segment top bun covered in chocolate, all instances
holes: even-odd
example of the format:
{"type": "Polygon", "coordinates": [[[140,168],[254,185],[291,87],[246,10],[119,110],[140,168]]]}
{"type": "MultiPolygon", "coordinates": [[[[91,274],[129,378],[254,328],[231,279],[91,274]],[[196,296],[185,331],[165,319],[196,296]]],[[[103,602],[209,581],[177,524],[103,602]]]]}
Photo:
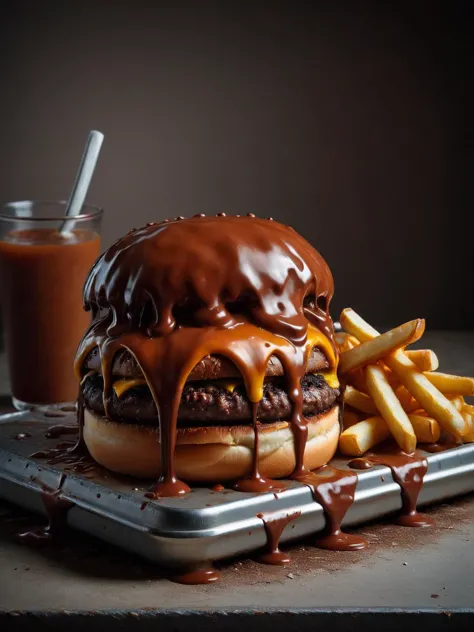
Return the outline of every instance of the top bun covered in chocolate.
{"type": "Polygon", "coordinates": [[[294,230],[273,220],[221,215],[213,217],[198,216],[153,224],[131,231],[107,250],[96,262],[84,286],[84,304],[92,311],[93,323],[80,344],[76,360],[76,371],[81,384],[84,413],[83,437],[92,456],[107,468],[134,475],[160,478],[153,491],[159,495],[185,493],[188,488],[184,482],[239,480],[238,488],[251,491],[269,489],[274,485],[267,477],[301,476],[305,471],[326,463],[334,453],[339,435],[337,364],[329,306],[333,292],[332,274],[323,258],[294,230]]]}

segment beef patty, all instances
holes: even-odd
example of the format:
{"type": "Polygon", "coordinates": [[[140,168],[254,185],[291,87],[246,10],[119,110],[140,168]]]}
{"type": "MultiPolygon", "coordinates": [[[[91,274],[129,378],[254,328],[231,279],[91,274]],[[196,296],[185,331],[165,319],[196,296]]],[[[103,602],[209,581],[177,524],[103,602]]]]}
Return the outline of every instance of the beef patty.
{"type": "MultiPolygon", "coordinates": [[[[187,381],[212,380],[223,378],[240,378],[241,374],[235,365],[228,359],[222,356],[207,355],[192,369],[187,381]]],[[[115,377],[130,378],[143,378],[142,372],[135,359],[126,349],[117,352],[112,363],[112,373],[115,377]]],[[[315,347],[311,352],[306,369],[306,373],[315,373],[330,367],[324,354],[320,349],[315,347]]],[[[92,369],[101,373],[101,363],[98,348],[96,347],[91,350],[86,359],[83,368],[83,376],[92,369]]],[[[284,368],[278,356],[272,355],[268,362],[265,375],[269,377],[284,376],[284,368]]]]}
{"type": "MultiPolygon", "coordinates": [[[[198,382],[187,382],[183,390],[178,416],[178,426],[184,427],[208,425],[234,425],[239,422],[248,423],[252,417],[251,406],[242,383],[231,392],[217,384],[198,382]]],[[[148,386],[141,385],[129,389],[119,399],[113,390],[110,408],[110,414],[113,419],[127,422],[153,425],[157,424],[157,411],[148,386]]],[[[259,402],[257,417],[260,422],[271,422],[291,418],[292,406],[289,396],[284,389],[285,380],[277,378],[265,381],[263,399],[259,402]]],[[[339,395],[339,390],[330,387],[321,375],[306,374],[302,379],[303,403],[303,412],[305,416],[312,416],[330,409],[335,403],[339,395]]],[[[103,386],[103,377],[97,373],[86,378],[82,386],[85,403],[92,410],[101,415],[105,414],[102,400],[103,386]]]]}

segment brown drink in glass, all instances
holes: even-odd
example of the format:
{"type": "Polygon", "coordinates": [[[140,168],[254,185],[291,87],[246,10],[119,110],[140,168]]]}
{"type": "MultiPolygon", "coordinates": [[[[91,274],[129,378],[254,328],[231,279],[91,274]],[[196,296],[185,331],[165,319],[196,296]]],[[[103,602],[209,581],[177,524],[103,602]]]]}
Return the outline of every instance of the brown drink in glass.
{"type": "Polygon", "coordinates": [[[80,214],[72,220],[64,218],[66,203],[33,202],[28,201],[6,204],[0,211],[0,298],[5,342],[7,351],[13,401],[16,408],[23,409],[38,405],[63,404],[76,401],[78,386],[73,370],[73,362],[78,344],[90,321],[90,316],[82,308],[82,289],[89,270],[100,253],[100,226],[102,215],[101,209],[84,206],[80,214]]]}

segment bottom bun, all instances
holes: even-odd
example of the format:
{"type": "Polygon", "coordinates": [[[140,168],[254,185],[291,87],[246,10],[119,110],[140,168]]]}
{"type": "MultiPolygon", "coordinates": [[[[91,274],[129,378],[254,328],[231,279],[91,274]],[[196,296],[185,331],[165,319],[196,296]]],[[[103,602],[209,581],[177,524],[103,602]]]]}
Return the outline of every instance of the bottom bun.
{"type": "MultiPolygon", "coordinates": [[[[254,432],[252,426],[212,426],[193,428],[178,428],[175,455],[176,476],[188,482],[218,482],[245,477],[251,473],[254,439],[254,432]]],[[[110,421],[86,408],[84,412],[84,439],[91,456],[102,466],[116,472],[143,478],[157,478],[161,474],[158,428],[110,421]]],[[[289,422],[280,421],[259,425],[259,470],[262,475],[271,478],[281,478],[289,476],[295,468],[295,459],[293,433],[289,422]]],[[[326,412],[307,419],[308,435],[303,462],[307,469],[314,469],[328,463],[336,451],[340,431],[339,422],[339,405],[326,412]]]]}

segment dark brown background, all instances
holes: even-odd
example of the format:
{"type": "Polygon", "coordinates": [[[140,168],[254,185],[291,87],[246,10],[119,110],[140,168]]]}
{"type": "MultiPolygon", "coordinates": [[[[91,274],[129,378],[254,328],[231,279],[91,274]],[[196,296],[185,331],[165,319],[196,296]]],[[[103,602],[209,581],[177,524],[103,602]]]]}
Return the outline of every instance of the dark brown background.
{"type": "Polygon", "coordinates": [[[101,129],[106,138],[89,199],[105,207],[104,245],[135,225],[179,214],[252,211],[291,223],[319,248],[332,267],[336,280],[335,314],[341,306],[352,305],[372,322],[389,325],[418,315],[427,316],[429,327],[474,327],[472,207],[472,62],[473,14],[471,2],[230,2],[137,1],[56,2],[20,0],[1,10],[1,92],[0,195],[1,199],[64,198],[68,193],[89,128],[101,129]]]}

